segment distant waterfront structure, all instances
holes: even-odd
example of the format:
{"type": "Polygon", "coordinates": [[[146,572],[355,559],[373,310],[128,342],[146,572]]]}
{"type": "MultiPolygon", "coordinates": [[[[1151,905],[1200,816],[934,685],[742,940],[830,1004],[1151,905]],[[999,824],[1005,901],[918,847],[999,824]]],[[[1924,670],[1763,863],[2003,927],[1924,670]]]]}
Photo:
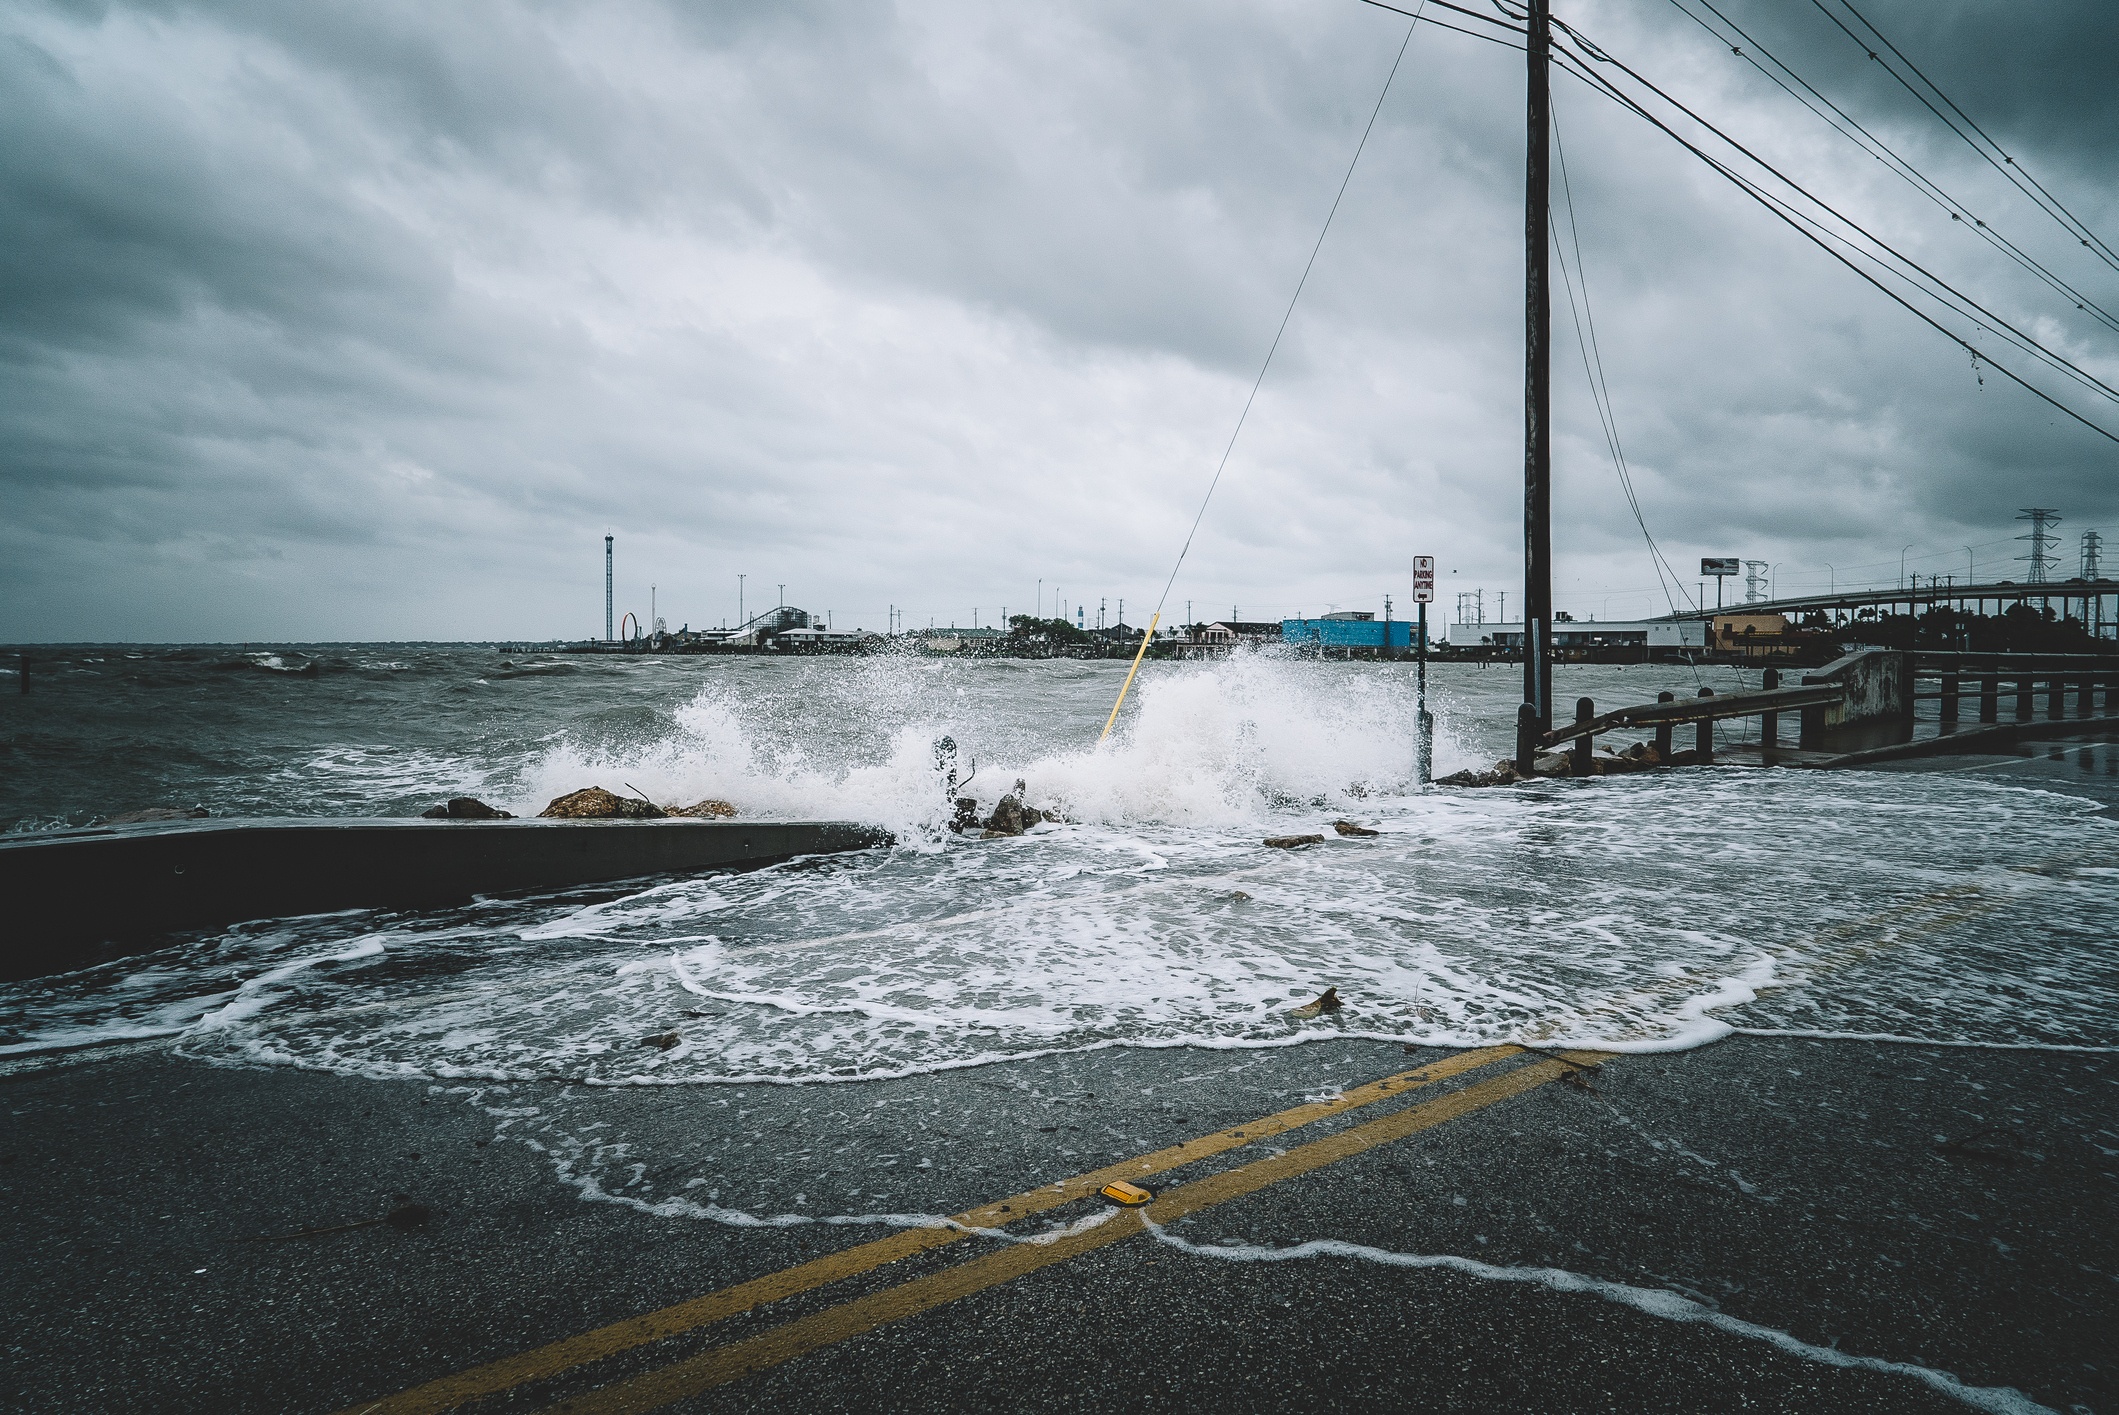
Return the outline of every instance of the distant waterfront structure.
{"type": "Polygon", "coordinates": [[[614,641],[613,607],[613,536],[607,532],[605,539],[606,558],[605,591],[605,642],[614,641]]]}

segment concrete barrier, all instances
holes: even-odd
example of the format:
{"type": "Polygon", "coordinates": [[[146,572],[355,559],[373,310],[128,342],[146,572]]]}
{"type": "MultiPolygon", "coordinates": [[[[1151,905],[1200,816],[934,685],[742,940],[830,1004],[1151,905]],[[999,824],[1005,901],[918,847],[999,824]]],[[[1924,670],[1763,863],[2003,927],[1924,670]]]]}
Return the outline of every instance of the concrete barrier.
{"type": "Polygon", "coordinates": [[[1802,678],[1802,685],[1838,685],[1845,694],[1839,704],[1803,709],[1799,742],[1803,749],[1847,751],[1906,740],[1911,735],[1913,716],[1913,677],[1909,653],[1880,649],[1859,649],[1802,678]]]}
{"type": "Polygon", "coordinates": [[[9,923],[0,951],[0,977],[19,978],[69,969],[139,948],[170,932],[265,918],[352,909],[437,907],[466,902],[474,896],[553,888],[738,866],[888,845],[889,833],[853,822],[657,820],[617,821],[275,818],[189,821],[0,837],[0,890],[9,923]]]}

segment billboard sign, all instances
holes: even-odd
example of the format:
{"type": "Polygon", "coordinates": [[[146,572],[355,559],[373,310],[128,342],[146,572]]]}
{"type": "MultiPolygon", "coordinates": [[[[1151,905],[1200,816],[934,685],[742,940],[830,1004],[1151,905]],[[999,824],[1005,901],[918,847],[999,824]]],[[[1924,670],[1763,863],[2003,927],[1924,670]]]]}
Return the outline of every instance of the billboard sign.
{"type": "Polygon", "coordinates": [[[1702,557],[1700,574],[1704,577],[1732,577],[1740,574],[1740,559],[1736,557],[1702,557]]]}
{"type": "Polygon", "coordinates": [[[1434,584],[1435,564],[1433,556],[1414,556],[1414,595],[1416,602],[1423,603],[1433,602],[1435,593],[1434,584]]]}

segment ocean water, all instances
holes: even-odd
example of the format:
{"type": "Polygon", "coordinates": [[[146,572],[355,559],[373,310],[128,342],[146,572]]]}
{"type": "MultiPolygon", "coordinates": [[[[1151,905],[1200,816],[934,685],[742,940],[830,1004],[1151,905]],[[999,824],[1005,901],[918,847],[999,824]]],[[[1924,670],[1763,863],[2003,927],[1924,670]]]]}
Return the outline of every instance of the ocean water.
{"type": "MultiPolygon", "coordinates": [[[[564,1078],[614,1086],[857,1081],[1092,1047],[1261,1048],[1350,1035],[1458,1046],[1506,1040],[1641,1050],[1691,1046],[1743,1029],[1878,1035],[1977,1045],[2119,1047],[2119,839],[2111,746],[2081,749],[2065,769],[1826,773],[1719,768],[1479,791],[1414,788],[1412,669],[1261,656],[1144,668],[1111,742],[1096,742],[1125,664],[917,659],[589,658],[441,644],[48,650],[25,697],[0,683],[0,825],[34,830],[150,805],[204,806],[215,815],[407,815],[461,793],[528,815],[560,793],[593,783],[675,804],[720,796],[748,815],[853,818],[889,827],[896,847],[771,867],[410,913],[362,912],[242,924],[84,971],[0,987],[0,1053],[18,1064],[64,1064],[110,1043],[155,1037],[198,1059],[475,1083],[564,1078]],[[984,806],[1022,779],[1032,800],[1069,818],[1008,841],[951,836],[932,744],[946,733],[984,806]],[[1290,1013],[1329,986],[1346,1008],[1311,1020],[1290,1013]],[[1263,836],[1314,831],[1326,841],[1296,852],[1263,848],[1263,836]],[[1354,820],[1382,834],[1342,840],[1333,821],[1354,820]]],[[[1517,669],[1433,668],[1438,773],[1493,762],[1511,739],[1517,669]]],[[[1733,669],[1562,668],[1558,695],[1611,705],[1739,682],[1733,669]]]]}

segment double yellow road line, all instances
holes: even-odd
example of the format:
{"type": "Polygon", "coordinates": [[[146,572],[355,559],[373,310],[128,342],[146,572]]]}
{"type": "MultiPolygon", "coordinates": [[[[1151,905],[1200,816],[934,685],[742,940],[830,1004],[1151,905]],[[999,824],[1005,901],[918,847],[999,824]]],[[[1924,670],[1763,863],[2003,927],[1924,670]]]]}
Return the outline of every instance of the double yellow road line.
{"type": "MultiPolygon", "coordinates": [[[[1144,1216],[1164,1225],[1506,1100],[1607,1058],[1603,1052],[1571,1052],[1525,1066],[1292,1149],[1166,1191],[1144,1210],[1125,1210],[1100,1224],[1044,1242],[1017,1242],[938,1272],[856,1298],[752,1336],[625,1379],[551,1407],[567,1412],[631,1412],[651,1410],[1145,1232],[1144,1216]]],[[[1060,1181],[953,1216],[950,1227],[912,1229],[353,1407],[341,1415],[438,1415],[480,1398],[502,1394],[826,1286],[1095,1194],[1107,1183],[1154,1176],[1476,1070],[1523,1052],[1506,1045],[1466,1052],[1243,1125],[1060,1181]]]]}

